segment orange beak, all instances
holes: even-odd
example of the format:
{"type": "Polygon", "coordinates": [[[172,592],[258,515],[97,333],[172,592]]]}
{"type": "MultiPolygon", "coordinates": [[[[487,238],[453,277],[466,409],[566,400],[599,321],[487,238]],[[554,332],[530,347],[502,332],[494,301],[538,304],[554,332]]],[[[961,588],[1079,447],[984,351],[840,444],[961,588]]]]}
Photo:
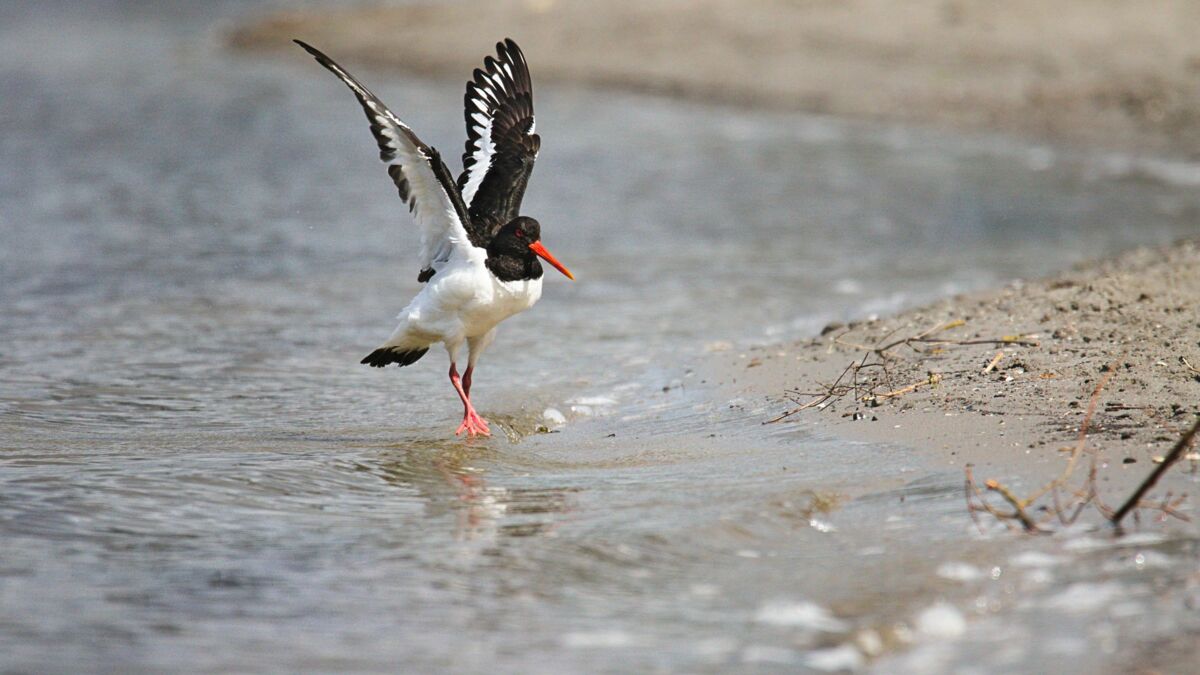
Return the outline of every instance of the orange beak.
{"type": "Polygon", "coordinates": [[[529,245],[529,249],[538,256],[543,259],[571,280],[575,280],[573,274],[563,265],[542,245],[540,241],[536,241],[529,245]]]}

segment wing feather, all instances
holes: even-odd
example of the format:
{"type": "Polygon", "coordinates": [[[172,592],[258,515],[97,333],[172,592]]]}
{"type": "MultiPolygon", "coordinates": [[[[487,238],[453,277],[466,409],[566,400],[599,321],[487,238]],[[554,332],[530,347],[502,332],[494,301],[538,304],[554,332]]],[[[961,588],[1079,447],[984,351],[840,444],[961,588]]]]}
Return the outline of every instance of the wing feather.
{"type": "Polygon", "coordinates": [[[468,250],[475,246],[484,246],[468,235],[469,213],[447,167],[437,151],[423,143],[378,97],[330,58],[315,48],[299,40],[294,41],[351,89],[362,106],[380,150],[380,159],[388,165],[387,170],[419,227],[421,243],[419,261],[421,265],[420,281],[428,280],[437,264],[447,260],[455,249],[468,250]]]}
{"type": "Polygon", "coordinates": [[[467,84],[464,105],[468,138],[463,157],[464,169],[457,182],[475,227],[484,231],[476,235],[481,239],[490,239],[497,229],[519,214],[520,204],[540,146],[540,138],[536,135],[532,96],[532,85],[525,57],[514,41],[507,39],[496,46],[496,57],[486,56],[483,69],[475,69],[472,81],[467,84]]]}

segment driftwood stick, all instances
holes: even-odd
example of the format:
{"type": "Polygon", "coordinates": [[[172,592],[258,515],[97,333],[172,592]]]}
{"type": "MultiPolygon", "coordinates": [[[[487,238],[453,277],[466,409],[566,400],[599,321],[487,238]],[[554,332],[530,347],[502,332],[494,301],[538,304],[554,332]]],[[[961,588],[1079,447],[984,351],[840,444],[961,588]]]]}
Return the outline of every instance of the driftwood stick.
{"type": "Polygon", "coordinates": [[[966,499],[969,511],[982,531],[982,527],[974,514],[978,511],[985,511],[1004,524],[1010,529],[1016,529],[1009,521],[1018,519],[1017,512],[1007,513],[999,510],[990,504],[985,496],[976,483],[973,473],[973,464],[967,464],[965,468],[965,480],[967,491],[966,499]],[[972,499],[972,493],[978,501],[978,506],[972,499]]]}
{"type": "Polygon", "coordinates": [[[985,480],[985,487],[1001,495],[1014,509],[1015,515],[1027,532],[1040,532],[1041,530],[1025,510],[1025,504],[1008,488],[993,479],[985,480]]]}
{"type": "Polygon", "coordinates": [[[1142,498],[1186,451],[1191,445],[1200,431],[1200,419],[1199,417],[1189,430],[1182,435],[1168,454],[1164,457],[1164,461],[1158,465],[1127,500],[1112,515],[1110,519],[1114,526],[1119,527],[1122,519],[1132,510],[1138,506],[1142,498]]]}

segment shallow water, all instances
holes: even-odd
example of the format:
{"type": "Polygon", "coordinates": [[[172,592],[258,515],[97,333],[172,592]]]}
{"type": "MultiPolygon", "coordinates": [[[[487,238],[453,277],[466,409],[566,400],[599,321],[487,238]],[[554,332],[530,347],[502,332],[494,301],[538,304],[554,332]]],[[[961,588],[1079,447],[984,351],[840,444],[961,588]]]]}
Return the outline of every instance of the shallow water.
{"type": "MultiPolygon", "coordinates": [[[[862,654],[879,652],[878,669],[1085,670],[1132,655],[1170,635],[1195,634],[1197,532],[1186,527],[1117,542],[1095,532],[1036,542],[974,536],[961,504],[961,477],[911,452],[758,427],[766,412],[721,399],[697,371],[707,351],[724,342],[736,349],[807,334],[829,320],[887,311],[937,296],[1060,269],[1074,261],[1196,232],[1198,167],[969,138],[542,85],[537,95],[544,144],[525,209],[543,222],[546,244],[579,275],[577,284],[550,275],[541,304],[505,325],[475,379],[480,410],[509,433],[487,441],[454,441],[456,402],[437,351],[412,369],[376,371],[356,362],[390,332],[392,317],[415,290],[414,237],[350,94],[302,53],[270,63],[224,53],[214,32],[243,11],[227,4],[216,19],[127,2],[88,11],[65,4],[8,4],[0,15],[0,451],[0,668],[18,671],[500,670],[506,672],[832,669],[869,667],[862,654]],[[570,420],[557,434],[532,434],[549,406],[570,420]]],[[[360,73],[427,141],[454,157],[461,144],[461,83],[407,79],[360,73]]]]}

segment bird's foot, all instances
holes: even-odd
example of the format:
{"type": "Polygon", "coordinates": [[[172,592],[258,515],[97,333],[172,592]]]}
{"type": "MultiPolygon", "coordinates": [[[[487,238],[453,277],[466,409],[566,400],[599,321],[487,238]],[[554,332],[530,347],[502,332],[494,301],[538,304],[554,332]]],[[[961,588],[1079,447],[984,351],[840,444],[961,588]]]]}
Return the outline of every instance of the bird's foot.
{"type": "Polygon", "coordinates": [[[472,408],[466,411],[461,424],[455,433],[456,436],[466,432],[469,438],[477,435],[490,436],[490,431],[487,422],[472,408]]]}

